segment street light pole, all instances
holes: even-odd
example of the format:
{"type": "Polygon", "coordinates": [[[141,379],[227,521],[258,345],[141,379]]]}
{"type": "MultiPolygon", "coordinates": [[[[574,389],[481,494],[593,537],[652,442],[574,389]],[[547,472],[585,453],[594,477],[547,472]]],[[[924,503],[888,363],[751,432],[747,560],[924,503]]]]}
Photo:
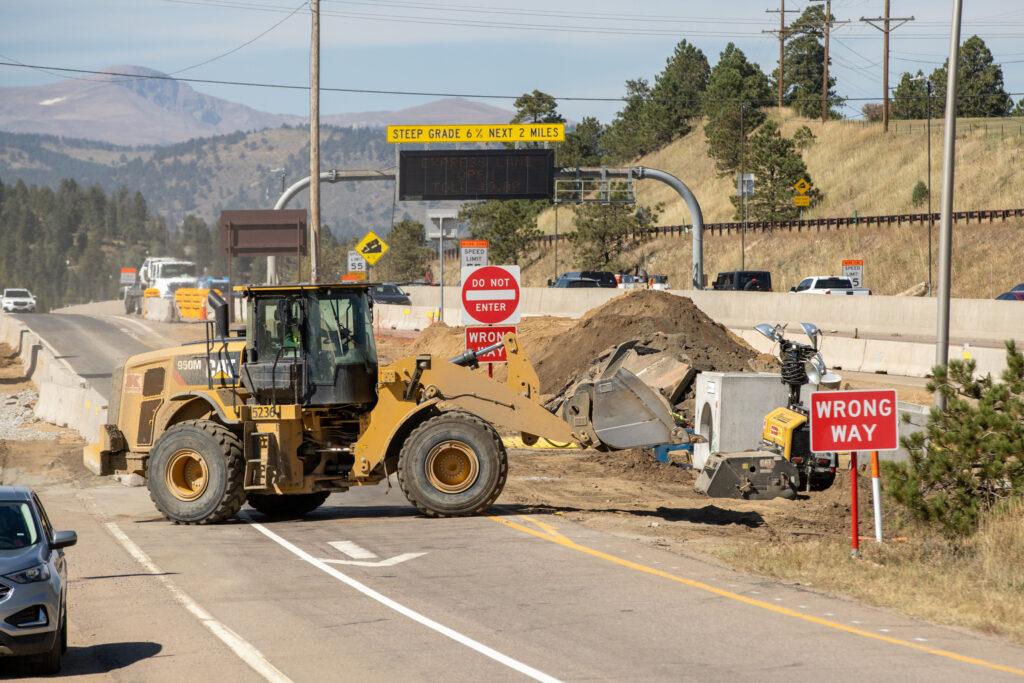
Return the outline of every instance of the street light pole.
{"type": "Polygon", "coordinates": [[[927,163],[928,207],[929,218],[928,229],[928,292],[930,296],[934,293],[933,284],[933,273],[932,252],[934,221],[932,203],[932,165],[931,142],[931,115],[930,104],[932,88],[931,79],[925,78],[927,92],[926,103],[927,133],[927,163]]]}
{"type": "MultiPolygon", "coordinates": [[[[938,277],[936,365],[946,365],[948,361],[951,274],[952,222],[955,162],[955,145],[958,79],[959,75],[959,50],[963,0],[954,0],[953,7],[946,99],[943,174],[943,191],[941,213],[938,277]]],[[[945,409],[945,400],[942,392],[936,392],[936,405],[941,409],[945,409]]]]}

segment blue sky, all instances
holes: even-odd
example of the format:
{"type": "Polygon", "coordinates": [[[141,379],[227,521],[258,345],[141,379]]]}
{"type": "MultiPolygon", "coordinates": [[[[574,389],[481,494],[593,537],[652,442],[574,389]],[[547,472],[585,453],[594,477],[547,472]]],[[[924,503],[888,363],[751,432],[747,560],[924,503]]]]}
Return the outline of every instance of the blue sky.
{"type": "MultiPolygon", "coordinates": [[[[536,88],[561,96],[620,96],[626,79],[657,74],[675,44],[684,37],[705,50],[713,64],[725,44],[733,41],[768,72],[775,67],[778,41],[760,31],[777,26],[778,16],[764,13],[772,0],[647,0],[630,4],[615,0],[527,0],[515,3],[492,0],[322,0],[322,86],[506,94],[516,94],[536,88]]],[[[171,72],[205,60],[251,39],[301,5],[299,0],[37,0],[30,2],[0,0],[0,54],[22,62],[93,69],[119,64],[135,64],[171,72]]],[[[302,10],[256,42],[228,56],[182,74],[190,77],[308,84],[309,14],[302,10]]],[[[860,17],[881,14],[883,0],[833,0],[835,17],[854,20],[834,33],[833,67],[841,94],[850,98],[881,97],[881,33],[859,22],[860,17]]],[[[924,69],[926,73],[942,62],[947,51],[952,0],[892,0],[894,16],[914,15],[918,20],[893,32],[892,84],[904,70],[924,69]]],[[[1024,92],[1024,6],[1004,0],[966,1],[964,38],[975,33],[983,37],[1004,66],[1008,91],[1024,92]]],[[[302,92],[197,84],[198,90],[271,112],[307,114],[308,96],[302,92]]],[[[423,97],[324,93],[323,113],[401,108],[433,99],[423,97]]],[[[561,111],[574,120],[591,113],[609,121],[619,106],[614,103],[564,102],[561,111]]],[[[55,81],[53,75],[0,66],[0,85],[30,85],[55,81]]],[[[787,9],[806,7],[807,1],[789,0],[787,9]]],[[[856,115],[862,102],[853,102],[845,114],[856,115]]]]}

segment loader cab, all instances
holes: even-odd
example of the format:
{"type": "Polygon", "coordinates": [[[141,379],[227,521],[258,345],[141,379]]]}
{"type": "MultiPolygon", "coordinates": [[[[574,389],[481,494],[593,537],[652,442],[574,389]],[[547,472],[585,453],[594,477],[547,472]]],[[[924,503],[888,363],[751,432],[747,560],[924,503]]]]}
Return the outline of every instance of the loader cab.
{"type": "Polygon", "coordinates": [[[263,404],[297,404],[307,406],[349,406],[363,410],[376,402],[377,359],[372,327],[371,303],[366,285],[291,285],[287,286],[251,286],[242,290],[247,299],[246,358],[241,378],[257,402],[263,404]]]}

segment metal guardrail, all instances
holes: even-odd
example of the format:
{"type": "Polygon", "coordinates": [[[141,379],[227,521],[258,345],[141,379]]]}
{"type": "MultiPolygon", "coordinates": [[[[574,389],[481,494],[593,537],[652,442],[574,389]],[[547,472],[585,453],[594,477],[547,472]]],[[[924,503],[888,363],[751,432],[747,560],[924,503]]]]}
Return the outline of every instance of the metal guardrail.
{"type": "MultiPolygon", "coordinates": [[[[748,232],[768,232],[782,230],[793,232],[830,230],[864,225],[871,226],[911,225],[928,223],[929,217],[927,213],[817,218],[799,220],[704,223],[705,234],[727,235],[744,229],[748,232]]],[[[966,223],[1001,222],[1024,218],[1024,208],[1011,209],[979,210],[954,212],[954,223],[966,223]]],[[[687,225],[657,226],[646,231],[630,233],[631,239],[651,239],[664,236],[684,237],[689,235],[691,226],[687,225]]],[[[545,246],[570,239],[571,233],[557,235],[544,235],[534,239],[537,244],[545,246]]],[[[930,216],[937,223],[940,219],[940,214],[936,212],[930,216]]]]}

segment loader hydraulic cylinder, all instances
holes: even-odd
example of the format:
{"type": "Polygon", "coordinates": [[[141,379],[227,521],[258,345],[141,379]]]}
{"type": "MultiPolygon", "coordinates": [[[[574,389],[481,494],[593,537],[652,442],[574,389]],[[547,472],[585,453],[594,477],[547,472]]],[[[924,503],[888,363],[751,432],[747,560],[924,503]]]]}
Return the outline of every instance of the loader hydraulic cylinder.
{"type": "Polygon", "coordinates": [[[503,347],[505,341],[499,341],[489,346],[476,350],[468,350],[450,359],[450,362],[456,365],[464,367],[475,367],[479,364],[477,359],[503,347]]]}

